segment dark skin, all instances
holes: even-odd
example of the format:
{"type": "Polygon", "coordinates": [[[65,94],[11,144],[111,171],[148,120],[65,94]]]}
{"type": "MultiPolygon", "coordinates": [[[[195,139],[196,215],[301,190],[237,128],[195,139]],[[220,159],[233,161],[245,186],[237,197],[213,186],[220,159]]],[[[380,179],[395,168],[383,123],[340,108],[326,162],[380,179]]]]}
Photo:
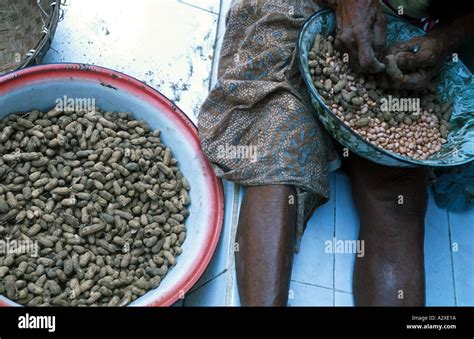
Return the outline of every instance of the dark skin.
{"type": "Polygon", "coordinates": [[[381,62],[383,50],[386,44],[386,26],[387,20],[383,14],[378,0],[341,1],[333,0],[322,1],[322,6],[327,6],[335,11],[336,17],[336,29],[337,33],[335,42],[335,46],[338,50],[348,53],[350,62],[354,70],[366,73],[377,73],[383,71],[386,66],[381,62]]]}
{"type": "Polygon", "coordinates": [[[460,46],[465,38],[474,33],[474,12],[470,12],[458,18],[451,20],[436,27],[425,36],[413,38],[406,42],[393,45],[386,50],[385,54],[395,54],[398,66],[404,73],[400,76],[393,76],[388,79],[392,86],[397,88],[410,89],[416,90],[425,88],[436,74],[447,57],[460,46]],[[414,54],[413,49],[416,44],[419,50],[414,54]]]}
{"type": "Polygon", "coordinates": [[[240,214],[236,240],[239,245],[239,249],[236,253],[236,268],[241,304],[245,306],[286,306],[288,299],[288,293],[290,281],[295,239],[296,204],[289,204],[289,196],[293,196],[296,203],[296,192],[292,186],[278,185],[247,187],[240,210],[240,214]]]}
{"type": "Polygon", "coordinates": [[[421,306],[425,304],[424,257],[423,245],[424,241],[424,221],[428,200],[426,171],[422,168],[396,168],[379,165],[352,154],[346,162],[347,168],[351,181],[353,199],[359,213],[360,225],[359,240],[365,241],[365,254],[362,258],[357,257],[356,261],[353,281],[355,302],[356,306],[421,306]]]}
{"type": "MultiPolygon", "coordinates": [[[[419,168],[401,169],[388,167],[376,164],[352,154],[345,162],[351,181],[353,199],[358,209],[360,217],[360,230],[359,239],[365,241],[365,256],[356,260],[354,279],[354,291],[356,306],[424,306],[424,260],[423,253],[424,223],[427,201],[427,183],[425,170],[419,168]],[[399,195],[403,196],[403,205],[398,204],[399,195]]],[[[295,228],[296,214],[295,205],[289,204],[289,196],[295,194],[294,187],[279,185],[267,185],[247,188],[240,211],[237,238],[239,250],[236,254],[237,275],[241,306],[283,306],[287,305],[295,238],[295,228]]]]}
{"type": "Polygon", "coordinates": [[[441,20],[440,24],[423,36],[413,38],[406,42],[395,44],[385,49],[386,38],[385,36],[387,23],[378,0],[367,0],[349,1],[327,0],[320,2],[322,6],[328,7],[335,11],[336,19],[336,47],[343,52],[348,53],[352,68],[358,72],[367,73],[380,73],[384,71],[383,60],[383,55],[394,54],[402,74],[383,74],[387,78],[383,81],[392,87],[407,90],[419,90],[425,88],[438,72],[440,67],[447,56],[458,48],[466,38],[474,33],[474,12],[459,13],[458,17],[441,20]],[[414,46],[418,46],[417,51],[414,53],[414,46]]]}

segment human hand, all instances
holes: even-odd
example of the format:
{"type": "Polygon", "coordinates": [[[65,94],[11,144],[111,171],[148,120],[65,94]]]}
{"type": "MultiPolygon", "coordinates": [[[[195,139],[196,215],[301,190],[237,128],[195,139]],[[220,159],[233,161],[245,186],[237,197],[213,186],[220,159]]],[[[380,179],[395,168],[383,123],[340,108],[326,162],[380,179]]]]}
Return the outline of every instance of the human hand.
{"type": "Polygon", "coordinates": [[[413,38],[409,41],[395,44],[389,47],[385,52],[386,74],[388,82],[391,87],[411,90],[422,89],[427,86],[432,79],[437,73],[449,51],[443,36],[422,36],[413,38]],[[397,71],[394,65],[387,66],[392,62],[395,62],[400,71],[397,71]]]}
{"type": "Polygon", "coordinates": [[[341,1],[333,0],[329,0],[325,3],[335,11],[336,19],[336,34],[335,47],[342,52],[347,52],[349,56],[349,60],[353,69],[358,72],[376,73],[384,70],[385,66],[382,62],[380,62],[386,42],[386,29],[387,21],[383,13],[378,0],[341,1]]]}

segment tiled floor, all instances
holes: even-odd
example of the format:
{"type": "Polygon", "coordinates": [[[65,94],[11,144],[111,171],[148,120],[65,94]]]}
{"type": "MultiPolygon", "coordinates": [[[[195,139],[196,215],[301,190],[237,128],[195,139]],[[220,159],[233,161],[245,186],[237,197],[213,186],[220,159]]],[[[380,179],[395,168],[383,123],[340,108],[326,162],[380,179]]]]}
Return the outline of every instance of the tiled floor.
{"type": "MultiPolygon", "coordinates": [[[[136,2],[121,0],[70,0],[66,12],[64,21],[60,23],[52,48],[45,57],[45,62],[80,62],[100,65],[122,71],[148,83],[173,100],[196,122],[199,105],[205,98],[210,86],[216,81],[217,59],[224,31],[224,16],[230,6],[230,0],[143,0],[136,2]]],[[[351,282],[354,254],[331,254],[324,251],[324,242],[333,238],[344,240],[357,239],[358,227],[357,213],[352,204],[348,177],[341,173],[331,174],[331,200],[316,212],[310,221],[302,242],[300,251],[295,257],[289,300],[291,306],[324,305],[353,306],[351,282]]],[[[462,213],[449,213],[445,210],[437,208],[431,196],[426,222],[425,258],[428,305],[474,305],[474,211],[462,213]]],[[[225,218],[222,235],[212,262],[200,280],[177,306],[204,306],[239,305],[232,248],[243,189],[225,181],[225,218]]]]}
{"type": "Polygon", "coordinates": [[[93,64],[110,68],[126,73],[151,85],[173,101],[196,122],[198,110],[209,89],[210,77],[213,62],[219,4],[219,0],[143,0],[137,1],[115,0],[70,0],[66,6],[64,20],[59,24],[52,47],[44,58],[44,63],[75,62],[93,64]]]}
{"type": "MultiPolygon", "coordinates": [[[[294,306],[353,306],[352,283],[352,276],[355,254],[339,253],[333,254],[325,252],[325,241],[334,238],[344,240],[358,239],[358,217],[350,195],[350,186],[348,178],[345,174],[338,172],[331,175],[331,200],[316,211],[310,221],[302,240],[300,251],[295,257],[289,296],[289,305],[294,306]]],[[[437,207],[430,191],[430,198],[426,221],[425,250],[426,285],[426,298],[428,306],[474,306],[474,265],[473,261],[474,253],[472,242],[474,238],[472,227],[474,216],[474,210],[463,213],[451,213],[437,207]]],[[[222,249],[230,242],[226,239],[220,246],[214,260],[219,263],[218,270],[211,264],[208,271],[220,272],[216,284],[209,282],[192,293],[200,296],[198,301],[194,295],[192,305],[206,305],[210,306],[229,305],[239,305],[238,293],[235,284],[235,272],[233,268],[233,255],[226,249],[222,249]],[[227,270],[223,273],[222,263],[227,252],[227,270]],[[216,286],[227,286],[228,290],[222,291],[216,286]],[[227,275],[227,285],[223,284],[227,275]]],[[[236,229],[226,224],[224,233],[236,229]]],[[[242,197],[242,189],[240,189],[239,202],[242,197]]],[[[238,208],[234,207],[234,211],[238,216],[238,208]]],[[[227,215],[229,204],[225,206],[227,215]]],[[[213,274],[206,272],[206,277],[213,274]]],[[[187,298],[184,305],[188,305],[187,298]]],[[[237,221],[234,216],[233,223],[237,221]]]]}

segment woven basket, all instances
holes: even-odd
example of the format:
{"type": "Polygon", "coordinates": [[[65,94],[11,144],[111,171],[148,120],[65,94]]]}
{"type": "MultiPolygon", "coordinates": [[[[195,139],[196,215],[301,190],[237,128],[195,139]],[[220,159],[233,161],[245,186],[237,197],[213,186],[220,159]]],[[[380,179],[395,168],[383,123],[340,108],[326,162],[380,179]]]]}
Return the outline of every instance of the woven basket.
{"type": "Polygon", "coordinates": [[[59,20],[60,4],[60,0],[0,0],[0,75],[4,73],[35,64],[40,63],[44,55],[49,48],[56,28],[59,20]]]}

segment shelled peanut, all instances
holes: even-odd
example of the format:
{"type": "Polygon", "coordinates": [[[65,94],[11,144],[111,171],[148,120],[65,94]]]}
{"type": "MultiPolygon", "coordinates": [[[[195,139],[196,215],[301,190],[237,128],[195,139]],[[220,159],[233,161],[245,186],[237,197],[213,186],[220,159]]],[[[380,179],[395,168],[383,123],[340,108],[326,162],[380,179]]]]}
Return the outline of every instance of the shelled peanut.
{"type": "MultiPolygon", "coordinates": [[[[324,99],[325,103],[340,120],[367,141],[381,148],[415,159],[425,159],[441,149],[442,145],[447,142],[447,138],[450,127],[449,121],[452,111],[451,103],[443,103],[440,96],[433,83],[426,89],[418,92],[389,89],[380,86],[381,82],[380,75],[364,75],[356,73],[351,69],[348,59],[333,47],[333,36],[324,37],[318,34],[308,57],[308,64],[314,85],[320,96],[324,99]]],[[[394,55],[385,56],[386,72],[392,72],[399,71],[394,63],[394,55]]]]}

